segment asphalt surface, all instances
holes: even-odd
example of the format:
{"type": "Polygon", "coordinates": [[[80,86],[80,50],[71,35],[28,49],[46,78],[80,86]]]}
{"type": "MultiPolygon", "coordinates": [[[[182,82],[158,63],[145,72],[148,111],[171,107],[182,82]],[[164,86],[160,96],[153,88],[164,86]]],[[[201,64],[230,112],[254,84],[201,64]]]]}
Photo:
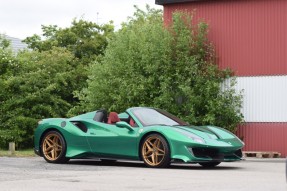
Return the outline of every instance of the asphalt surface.
{"type": "Polygon", "coordinates": [[[286,191],[287,187],[285,173],[285,159],[247,159],[246,161],[231,163],[223,163],[213,169],[205,169],[196,164],[175,164],[167,169],[156,169],[146,168],[143,163],[123,161],[108,165],[96,160],[72,160],[67,164],[49,164],[39,157],[29,158],[16,158],[0,157],[0,191],[23,191],[42,191],[40,190],[48,191],[55,190],[60,191],[64,190],[71,191],[75,190],[80,191],[97,191],[114,190],[118,191],[145,190],[155,190],[214,191],[286,191]]]}

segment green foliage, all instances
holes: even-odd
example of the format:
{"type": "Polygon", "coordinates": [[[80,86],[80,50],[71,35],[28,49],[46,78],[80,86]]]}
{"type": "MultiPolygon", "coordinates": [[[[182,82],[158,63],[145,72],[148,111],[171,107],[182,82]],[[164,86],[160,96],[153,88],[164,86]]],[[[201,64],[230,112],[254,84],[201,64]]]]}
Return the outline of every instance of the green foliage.
{"type": "Polygon", "coordinates": [[[111,22],[107,24],[101,25],[91,22],[83,20],[82,19],[78,20],[74,19],[72,23],[71,27],[65,28],[60,28],[56,25],[42,26],[44,40],[38,35],[34,35],[25,39],[24,42],[28,43],[28,47],[34,50],[42,51],[46,51],[52,49],[52,47],[62,47],[66,48],[73,53],[76,58],[83,59],[85,58],[85,60],[93,58],[94,60],[97,55],[102,55],[108,43],[107,39],[112,36],[114,28],[111,22]]]}
{"type": "Polygon", "coordinates": [[[3,49],[1,50],[9,48],[10,44],[10,41],[5,38],[5,36],[0,34],[0,49],[3,49]]]}
{"type": "Polygon", "coordinates": [[[203,22],[193,26],[190,15],[178,13],[174,15],[172,25],[164,28],[161,11],[147,7],[147,11],[136,9],[134,16],[127,21],[118,32],[114,33],[112,23],[102,25],[82,20],[74,20],[69,28],[60,28],[54,25],[48,26],[42,26],[43,32],[42,36],[36,35],[24,39],[31,50],[13,54],[9,46],[9,42],[0,36],[0,147],[5,147],[9,141],[16,141],[18,148],[31,147],[33,132],[39,119],[54,117],[64,117],[100,108],[105,108],[119,112],[129,107],[138,106],[152,106],[165,109],[179,116],[193,124],[208,124],[219,125],[232,131],[243,118],[240,112],[241,102],[241,95],[237,95],[234,89],[235,81],[230,78],[232,72],[219,70],[215,62],[213,49],[207,39],[208,26],[203,22]],[[88,71],[90,75],[87,86],[88,71]],[[81,105],[78,104],[81,98],[81,105]]]}
{"type": "Polygon", "coordinates": [[[24,147],[32,142],[33,130],[37,125],[37,121],[44,118],[55,117],[64,117],[72,105],[71,105],[73,97],[73,90],[77,83],[77,80],[73,74],[73,68],[75,64],[73,61],[74,57],[70,52],[62,48],[54,48],[50,51],[40,52],[34,51],[30,52],[28,51],[19,54],[16,62],[10,65],[10,70],[13,71],[13,75],[9,75],[4,81],[5,86],[1,87],[6,96],[2,101],[0,109],[1,113],[0,120],[1,121],[0,128],[1,143],[3,144],[9,141],[15,141],[22,144],[18,147],[24,147]]]}
{"type": "Polygon", "coordinates": [[[18,148],[31,147],[34,128],[37,126],[37,121],[44,118],[59,117],[66,117],[68,114],[73,115],[73,110],[69,110],[79,103],[78,98],[74,97],[74,93],[80,91],[87,83],[88,68],[89,64],[103,54],[108,42],[108,39],[112,37],[114,29],[112,23],[99,26],[95,23],[82,20],[73,20],[71,27],[65,28],[60,28],[54,25],[48,26],[42,26],[43,32],[43,36],[35,35],[24,40],[28,45],[31,50],[21,52],[16,55],[11,52],[8,41],[0,37],[0,104],[0,147],[5,147],[9,141],[16,141],[18,148]]]}
{"type": "Polygon", "coordinates": [[[133,106],[151,106],[165,109],[179,116],[192,124],[199,125],[211,124],[221,126],[232,131],[234,130],[238,123],[242,121],[242,116],[240,112],[241,102],[241,95],[237,95],[234,89],[234,80],[223,88],[222,83],[231,76],[231,72],[227,70],[220,70],[215,63],[215,59],[213,48],[207,38],[208,26],[202,22],[197,25],[192,25],[192,15],[177,13],[173,15],[173,24],[167,27],[163,27],[162,12],[147,7],[147,12],[137,9],[134,15],[127,23],[123,24],[122,29],[117,32],[107,47],[105,55],[100,62],[91,66],[91,73],[88,83],[88,88],[86,88],[78,95],[82,101],[82,107],[83,111],[105,108],[119,112],[133,106]]]}
{"type": "MultiPolygon", "coordinates": [[[[7,91],[6,93],[7,87],[7,81],[14,71],[12,69],[13,66],[15,66],[16,62],[15,56],[14,56],[10,47],[10,41],[6,40],[4,36],[0,36],[0,89],[1,87],[0,96],[0,118],[1,118],[5,115],[4,105],[6,100],[10,99],[11,95],[7,91]]],[[[16,130],[13,132],[8,129],[3,128],[3,123],[2,119],[0,119],[0,147],[4,142],[14,140],[14,137],[19,137],[20,132],[16,131],[16,130]]]]}
{"type": "MultiPolygon", "coordinates": [[[[11,48],[10,47],[10,41],[6,39],[0,33],[0,79],[2,75],[7,75],[9,64],[13,62],[14,59],[11,48]]],[[[1,80],[0,82],[1,84],[1,80]]]]}

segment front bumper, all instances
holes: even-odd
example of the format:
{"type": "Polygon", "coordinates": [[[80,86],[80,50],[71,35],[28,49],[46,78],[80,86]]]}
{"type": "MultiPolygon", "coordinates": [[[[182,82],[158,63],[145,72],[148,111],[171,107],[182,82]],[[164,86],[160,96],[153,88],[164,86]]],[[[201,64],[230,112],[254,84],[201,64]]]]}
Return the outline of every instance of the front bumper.
{"type": "Polygon", "coordinates": [[[176,147],[176,149],[172,150],[172,153],[171,158],[174,160],[179,160],[190,163],[207,162],[229,162],[238,161],[242,160],[243,156],[242,157],[241,147],[214,147],[208,146],[210,147],[198,146],[181,146],[183,145],[176,147]]]}
{"type": "Polygon", "coordinates": [[[211,161],[226,162],[230,162],[235,161],[242,160],[242,156],[243,157],[241,149],[230,151],[224,151],[214,148],[188,148],[188,149],[191,154],[193,158],[193,160],[202,161],[211,161]]]}

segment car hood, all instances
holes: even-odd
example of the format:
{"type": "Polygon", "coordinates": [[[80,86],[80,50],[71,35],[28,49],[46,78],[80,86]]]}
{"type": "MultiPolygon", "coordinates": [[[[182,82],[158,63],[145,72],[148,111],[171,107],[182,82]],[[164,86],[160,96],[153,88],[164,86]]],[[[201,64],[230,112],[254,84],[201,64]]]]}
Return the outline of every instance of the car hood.
{"type": "Polygon", "coordinates": [[[221,139],[230,139],[237,138],[235,135],[228,131],[222,128],[213,126],[170,126],[170,128],[172,128],[177,131],[180,132],[184,133],[185,132],[192,133],[205,139],[214,139],[212,140],[221,139]]]}

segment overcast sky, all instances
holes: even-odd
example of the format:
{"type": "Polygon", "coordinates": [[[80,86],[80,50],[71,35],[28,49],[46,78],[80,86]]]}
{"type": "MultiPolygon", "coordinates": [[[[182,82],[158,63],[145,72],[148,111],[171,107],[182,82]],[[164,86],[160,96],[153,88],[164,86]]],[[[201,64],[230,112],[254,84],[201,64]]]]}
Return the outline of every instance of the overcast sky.
{"type": "Polygon", "coordinates": [[[5,33],[6,35],[23,39],[34,34],[41,34],[41,25],[57,25],[60,27],[65,27],[69,26],[74,18],[83,18],[90,21],[97,22],[101,24],[113,20],[116,28],[120,27],[121,22],[126,21],[127,16],[132,16],[134,10],[133,5],[137,5],[141,8],[144,8],[146,4],[162,10],[162,6],[155,5],[155,0],[82,0],[0,0],[0,33],[5,33]]]}

